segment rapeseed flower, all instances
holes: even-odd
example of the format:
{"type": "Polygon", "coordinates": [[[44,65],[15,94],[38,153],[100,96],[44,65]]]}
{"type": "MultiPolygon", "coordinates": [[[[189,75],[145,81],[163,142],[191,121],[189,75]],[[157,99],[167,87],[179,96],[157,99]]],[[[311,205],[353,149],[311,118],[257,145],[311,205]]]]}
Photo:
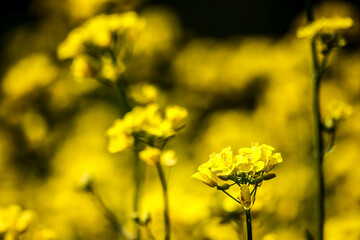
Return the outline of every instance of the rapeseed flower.
{"type": "Polygon", "coordinates": [[[138,17],[135,12],[125,12],[127,13],[107,15],[104,14],[96,16],[90,19],[77,28],[70,32],[65,40],[59,45],[57,53],[60,59],[73,59],[72,69],[75,77],[82,78],[92,78],[105,79],[111,81],[116,81],[121,74],[125,72],[125,62],[131,54],[134,44],[140,33],[145,26],[145,20],[138,17]]]}
{"type": "MultiPolygon", "coordinates": [[[[117,119],[107,133],[110,139],[108,147],[109,152],[114,153],[129,149],[133,146],[135,137],[135,135],[139,137],[148,144],[151,145],[149,141],[158,140],[163,141],[175,135],[180,129],[185,123],[186,114],[182,114],[181,116],[175,114],[170,117],[162,114],[158,104],[149,104],[145,106],[136,106],[121,119],[117,119]]],[[[183,112],[187,110],[176,106],[175,108],[183,112]]]]}
{"type": "Polygon", "coordinates": [[[338,17],[335,17],[331,18],[322,18],[315,21],[311,23],[306,26],[300,28],[297,32],[297,36],[300,38],[312,38],[319,34],[325,34],[323,33],[329,34],[329,33],[333,34],[339,31],[339,30],[343,30],[351,28],[354,24],[354,23],[353,19],[346,17],[347,18],[338,17]]]}
{"type": "Polygon", "coordinates": [[[5,239],[16,239],[15,237],[23,236],[30,226],[32,224],[35,214],[33,211],[27,210],[22,210],[20,206],[16,205],[12,205],[6,208],[0,209],[0,235],[5,236],[4,240],[5,239]]]}
{"type": "Polygon", "coordinates": [[[240,189],[239,201],[243,206],[245,210],[249,210],[252,206],[255,200],[256,188],[261,185],[262,181],[274,178],[276,175],[272,173],[269,173],[277,164],[283,161],[280,153],[274,153],[275,149],[271,146],[263,144],[253,143],[251,148],[240,148],[237,155],[234,155],[233,150],[229,147],[225,148],[219,153],[212,153],[209,160],[198,168],[198,172],[191,176],[199,180],[211,187],[216,187],[220,190],[225,190],[233,185],[238,185],[240,189]],[[219,184],[220,180],[225,181],[232,181],[232,184],[219,184]]]}

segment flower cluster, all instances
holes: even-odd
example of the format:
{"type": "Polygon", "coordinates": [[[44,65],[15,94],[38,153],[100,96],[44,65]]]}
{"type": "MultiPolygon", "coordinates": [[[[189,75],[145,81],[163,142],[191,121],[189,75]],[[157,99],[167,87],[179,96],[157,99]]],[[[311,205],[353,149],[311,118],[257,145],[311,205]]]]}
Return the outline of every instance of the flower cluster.
{"type": "Polygon", "coordinates": [[[204,183],[211,187],[217,187],[221,190],[225,190],[231,185],[227,184],[220,184],[220,181],[230,181],[239,186],[241,190],[240,195],[238,198],[245,209],[250,209],[255,199],[256,188],[260,185],[263,180],[267,180],[275,177],[275,174],[269,173],[277,164],[282,162],[282,158],[280,153],[274,153],[274,148],[268,145],[259,145],[256,143],[250,148],[241,148],[238,150],[238,154],[235,155],[230,147],[225,148],[219,153],[211,153],[209,161],[199,166],[197,174],[196,172],[192,177],[200,180],[204,183]],[[250,185],[254,189],[250,193],[250,185]]]}
{"type": "Polygon", "coordinates": [[[145,106],[136,106],[121,119],[117,119],[107,133],[110,139],[108,147],[109,152],[114,153],[129,149],[133,147],[135,140],[135,135],[144,142],[149,145],[152,145],[156,143],[148,144],[152,141],[157,140],[163,141],[173,136],[184,126],[186,117],[187,117],[188,113],[186,109],[178,106],[170,106],[166,107],[164,116],[160,111],[158,104],[149,104],[145,106]]]}
{"type": "Polygon", "coordinates": [[[346,44],[345,39],[340,36],[339,33],[344,30],[351,28],[354,24],[353,19],[349,18],[334,17],[332,18],[322,18],[311,23],[306,26],[299,28],[296,35],[300,38],[307,38],[318,39],[323,53],[327,53],[330,50],[336,47],[342,47],[346,44]]]}
{"type": "Polygon", "coordinates": [[[124,63],[131,54],[134,42],[138,37],[145,25],[144,19],[139,18],[135,12],[127,12],[122,14],[104,15],[100,15],[92,18],[79,27],[70,32],[65,41],[60,44],[58,48],[58,55],[60,59],[74,59],[71,68],[75,77],[84,78],[89,78],[94,77],[114,81],[125,71],[125,65],[124,63]]]}
{"type": "Polygon", "coordinates": [[[0,236],[5,236],[4,239],[20,239],[28,230],[34,218],[34,212],[29,210],[26,210],[22,211],[21,207],[17,205],[12,205],[6,208],[0,209],[0,236]]]}

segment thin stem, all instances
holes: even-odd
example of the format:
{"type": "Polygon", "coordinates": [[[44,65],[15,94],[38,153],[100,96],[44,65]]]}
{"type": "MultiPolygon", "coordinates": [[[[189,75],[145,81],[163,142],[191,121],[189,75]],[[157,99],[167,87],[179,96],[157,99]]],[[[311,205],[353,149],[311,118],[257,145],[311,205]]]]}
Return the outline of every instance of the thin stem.
{"type": "Polygon", "coordinates": [[[118,220],[116,216],[106,205],[99,194],[94,190],[90,192],[93,197],[95,202],[103,213],[106,219],[107,219],[114,231],[120,233],[124,238],[129,239],[134,239],[134,237],[122,227],[118,220]]]}
{"type": "Polygon", "coordinates": [[[249,210],[245,210],[246,215],[246,219],[247,233],[247,240],[252,240],[252,234],[251,219],[250,208],[249,210]]]}
{"type": "Polygon", "coordinates": [[[145,227],[148,237],[148,239],[155,240],[155,238],[150,229],[147,223],[145,226],[145,227]]]}
{"type": "MultiPolygon", "coordinates": [[[[134,181],[135,190],[134,188],[133,206],[133,212],[137,213],[139,212],[139,208],[140,192],[141,188],[142,170],[141,161],[139,156],[139,152],[140,150],[138,146],[138,141],[136,136],[135,135],[134,151],[135,157],[133,173],[134,181]]],[[[140,233],[140,229],[138,229],[137,232],[137,239],[139,239],[141,238],[140,233]]]]}
{"type": "MultiPolygon", "coordinates": [[[[323,158],[324,146],[322,134],[322,126],[320,110],[320,83],[323,71],[326,63],[327,57],[324,58],[320,67],[323,69],[319,69],[318,57],[317,56],[317,51],[314,38],[311,42],[312,64],[313,72],[312,76],[313,86],[313,101],[312,105],[313,113],[313,123],[314,137],[313,135],[314,143],[314,158],[316,166],[317,176],[318,191],[317,204],[317,240],[323,240],[324,222],[325,211],[324,196],[324,179],[322,166],[323,158]]],[[[313,21],[313,12],[312,7],[311,0],[305,0],[306,8],[307,20],[309,24],[313,21]]]]}
{"type": "Polygon", "coordinates": [[[165,240],[169,240],[170,238],[170,234],[171,230],[169,212],[169,207],[168,194],[167,185],[163,169],[159,161],[158,163],[157,161],[156,165],[160,179],[163,191],[164,210],[164,215],[165,233],[165,240]]]}
{"type": "Polygon", "coordinates": [[[123,84],[124,79],[120,78],[114,83],[113,84],[115,91],[116,97],[118,101],[120,110],[121,110],[121,117],[124,117],[125,114],[131,110],[130,106],[129,106],[126,94],[124,88],[124,82],[123,84]]]}
{"type": "Polygon", "coordinates": [[[217,188],[220,189],[222,191],[231,198],[235,201],[241,205],[242,205],[240,201],[235,198],[227,192],[225,191],[227,190],[224,190],[219,187],[217,188]]]}

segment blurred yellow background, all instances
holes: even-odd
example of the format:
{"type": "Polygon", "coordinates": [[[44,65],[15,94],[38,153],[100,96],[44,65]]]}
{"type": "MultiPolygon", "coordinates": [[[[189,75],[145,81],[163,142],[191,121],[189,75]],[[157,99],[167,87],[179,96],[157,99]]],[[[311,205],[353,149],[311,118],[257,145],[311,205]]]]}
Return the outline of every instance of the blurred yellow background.
{"type": "MultiPolygon", "coordinates": [[[[99,13],[137,11],[147,22],[146,28],[137,40],[132,57],[127,66],[125,75],[130,83],[151,83],[159,89],[159,101],[163,104],[176,104],[187,108],[190,112],[186,127],[167,147],[175,150],[178,156],[177,166],[165,170],[168,181],[173,239],[244,239],[244,217],[238,206],[219,191],[214,191],[191,177],[201,163],[207,161],[210,154],[228,146],[236,148],[250,146],[252,142],[266,143],[275,147],[283,156],[284,162],[273,170],[278,175],[274,180],[264,183],[258,191],[256,203],[252,209],[254,239],[272,240],[291,239],[305,239],[305,231],[314,231],[315,187],[312,154],[311,77],[309,41],[296,38],[296,29],[305,23],[304,16],[294,16],[294,22],[286,35],[279,37],[247,35],[222,39],[197,37],[186,32],[176,14],[166,7],[145,5],[140,1],[85,0],[48,1],[36,0],[31,7],[45,16],[35,25],[21,25],[3,38],[4,49],[1,81],[0,116],[0,235],[11,211],[20,212],[13,204],[32,211],[31,230],[25,239],[121,239],[111,229],[101,212],[87,194],[76,189],[85,172],[93,177],[98,190],[107,206],[113,211],[124,226],[134,229],[130,216],[133,192],[132,177],[133,155],[131,151],[114,154],[108,153],[106,131],[120,114],[110,90],[93,79],[78,80],[71,76],[69,62],[58,60],[56,56],[57,47],[65,38],[70,30],[99,13]]],[[[360,154],[360,81],[359,12],[348,3],[325,3],[316,7],[316,16],[351,16],[356,26],[347,34],[348,46],[332,53],[321,89],[321,103],[324,115],[333,101],[345,102],[353,107],[353,114],[339,126],[334,147],[325,157],[324,167],[326,187],[326,216],[325,237],[330,240],[347,239],[360,239],[360,189],[355,184],[360,181],[360,165],[356,163],[360,154]]],[[[148,212],[153,220],[149,225],[157,239],[161,239],[163,231],[161,187],[155,168],[147,167],[140,206],[141,212],[148,212]]]]}

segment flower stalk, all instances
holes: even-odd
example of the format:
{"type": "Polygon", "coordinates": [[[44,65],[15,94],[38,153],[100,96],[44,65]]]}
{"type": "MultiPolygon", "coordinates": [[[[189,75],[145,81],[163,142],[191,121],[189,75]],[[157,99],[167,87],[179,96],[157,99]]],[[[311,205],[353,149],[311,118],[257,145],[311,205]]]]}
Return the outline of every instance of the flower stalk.
{"type": "MultiPolygon", "coordinates": [[[[324,236],[325,203],[325,199],[324,195],[325,191],[324,180],[324,176],[322,167],[324,148],[322,133],[322,126],[320,110],[320,84],[323,71],[322,69],[319,69],[319,60],[318,60],[315,40],[314,37],[311,41],[312,70],[312,85],[313,89],[312,104],[313,126],[313,140],[314,144],[313,157],[316,165],[317,187],[318,191],[317,200],[317,240],[323,240],[324,236]]],[[[310,24],[314,20],[311,0],[305,0],[306,4],[306,9],[307,23],[310,24]]],[[[327,56],[321,65],[324,69],[327,56]]]]}
{"type": "Polygon", "coordinates": [[[168,193],[167,184],[164,172],[160,162],[157,162],[156,165],[161,183],[163,191],[164,210],[164,215],[165,233],[165,240],[169,240],[170,238],[171,228],[170,223],[169,210],[169,206],[168,193]]]}
{"type": "Polygon", "coordinates": [[[252,236],[251,218],[250,209],[249,210],[245,210],[246,218],[247,234],[247,240],[251,240],[253,239],[252,236]]]}

